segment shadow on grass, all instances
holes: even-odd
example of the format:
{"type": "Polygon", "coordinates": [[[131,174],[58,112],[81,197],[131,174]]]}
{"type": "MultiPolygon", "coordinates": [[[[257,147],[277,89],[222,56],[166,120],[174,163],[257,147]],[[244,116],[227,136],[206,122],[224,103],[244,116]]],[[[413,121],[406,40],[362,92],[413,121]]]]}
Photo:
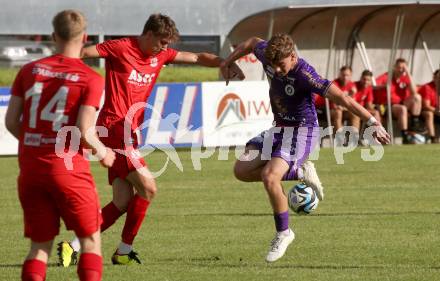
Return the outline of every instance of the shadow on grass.
{"type": "MultiPolygon", "coordinates": [[[[186,258],[174,258],[160,259],[159,262],[164,263],[176,262],[190,266],[216,268],[253,268],[257,267],[261,269],[262,263],[249,263],[241,259],[234,263],[227,263],[221,262],[222,258],[217,256],[213,256],[211,257],[197,257],[185,259],[186,258]]],[[[293,264],[266,263],[265,266],[268,269],[298,269],[321,270],[349,270],[366,269],[387,270],[395,268],[397,267],[394,265],[337,265],[331,264],[315,265],[293,264]]],[[[398,267],[403,269],[408,268],[408,269],[431,270],[440,270],[440,266],[416,266],[412,267],[398,267]]]]}
{"type": "MultiPolygon", "coordinates": [[[[0,268],[21,268],[22,266],[22,264],[0,264],[0,268]]],[[[48,262],[47,267],[61,267],[56,263],[49,263],[48,262]]]]}
{"type": "MultiPolygon", "coordinates": [[[[412,215],[440,215],[440,212],[420,211],[406,211],[396,212],[390,211],[392,212],[359,212],[337,213],[321,213],[309,215],[309,217],[329,217],[362,216],[389,216],[412,215]]],[[[222,216],[233,217],[259,217],[274,216],[270,213],[200,213],[198,214],[165,214],[159,216],[170,217],[180,216],[187,217],[194,217],[213,216],[224,217],[222,216]]]]}

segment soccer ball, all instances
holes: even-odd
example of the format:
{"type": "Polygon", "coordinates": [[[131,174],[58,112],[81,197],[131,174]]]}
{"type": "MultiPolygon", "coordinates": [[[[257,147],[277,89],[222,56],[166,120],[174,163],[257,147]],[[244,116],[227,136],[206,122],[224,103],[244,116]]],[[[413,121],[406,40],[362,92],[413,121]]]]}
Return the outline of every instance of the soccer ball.
{"type": "Polygon", "coordinates": [[[309,214],[318,207],[319,200],[315,192],[312,188],[308,186],[303,183],[298,183],[290,189],[287,195],[289,207],[296,213],[301,214],[309,214]]]}

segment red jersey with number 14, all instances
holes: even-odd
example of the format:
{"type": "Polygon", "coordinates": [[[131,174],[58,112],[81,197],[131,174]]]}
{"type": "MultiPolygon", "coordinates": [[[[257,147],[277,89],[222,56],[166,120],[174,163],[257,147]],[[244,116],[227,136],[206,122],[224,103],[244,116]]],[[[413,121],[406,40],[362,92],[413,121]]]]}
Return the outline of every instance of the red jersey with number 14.
{"type": "MultiPolygon", "coordinates": [[[[173,61],[178,51],[169,48],[160,52],[153,56],[147,56],[141,51],[137,38],[132,37],[113,40],[108,40],[95,46],[101,57],[106,58],[106,70],[105,101],[99,116],[97,124],[109,128],[114,125],[123,125],[127,113],[132,105],[139,102],[146,102],[163,65],[173,61]]],[[[142,123],[143,119],[144,107],[137,110],[132,121],[132,129],[136,129],[142,123]]]]}
{"type": "MultiPolygon", "coordinates": [[[[14,82],[11,94],[23,98],[23,104],[22,125],[19,140],[19,163],[21,173],[36,174],[69,174],[73,172],[89,172],[89,162],[83,158],[82,153],[73,153],[82,151],[81,146],[73,148],[69,153],[75,154],[72,159],[73,170],[69,170],[64,163],[64,159],[57,156],[55,149],[58,132],[65,126],[76,126],[78,112],[81,105],[89,105],[98,108],[103,91],[104,82],[103,78],[80,60],[59,55],[54,55],[25,65],[18,74],[14,82]]],[[[70,143],[70,136],[66,138],[66,148],[70,143]]]]}

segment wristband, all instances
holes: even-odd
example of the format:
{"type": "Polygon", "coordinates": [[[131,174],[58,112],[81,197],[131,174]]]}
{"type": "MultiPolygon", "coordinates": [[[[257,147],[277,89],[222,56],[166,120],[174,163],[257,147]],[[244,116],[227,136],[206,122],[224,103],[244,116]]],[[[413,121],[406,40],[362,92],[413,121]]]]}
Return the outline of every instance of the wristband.
{"type": "Polygon", "coordinates": [[[375,117],[373,116],[372,116],[368,119],[367,124],[368,126],[372,126],[373,125],[376,123],[377,123],[377,121],[375,117]]]}

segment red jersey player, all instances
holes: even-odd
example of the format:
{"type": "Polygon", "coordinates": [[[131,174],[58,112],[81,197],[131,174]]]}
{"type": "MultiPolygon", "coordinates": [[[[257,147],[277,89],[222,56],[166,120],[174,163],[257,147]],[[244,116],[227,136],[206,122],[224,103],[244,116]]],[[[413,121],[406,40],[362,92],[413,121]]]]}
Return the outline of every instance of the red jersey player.
{"type": "MultiPolygon", "coordinates": [[[[106,58],[106,81],[105,102],[96,124],[108,128],[108,134],[112,138],[102,138],[103,142],[111,148],[126,152],[125,155],[118,154],[114,165],[108,170],[108,180],[113,189],[113,200],[102,209],[103,222],[101,226],[101,231],[105,231],[109,227],[123,214],[127,213],[120,244],[112,257],[113,264],[120,264],[141,263],[136,253],[132,250],[132,245],[144,218],[148,207],[157,190],[155,180],[151,175],[143,159],[137,155],[138,139],[136,130],[143,121],[144,110],[138,110],[130,122],[126,123],[130,133],[128,137],[124,139],[124,121],[131,107],[138,102],[147,102],[149,96],[161,69],[165,64],[174,63],[194,64],[211,67],[218,67],[222,60],[218,56],[206,53],[195,53],[175,51],[167,46],[178,39],[178,31],[173,20],[169,17],[161,14],[152,14],[145,24],[141,36],[111,40],[83,49],[83,57],[88,58],[106,58]]],[[[79,244],[75,238],[71,243],[62,242],[59,257],[62,262],[67,265],[71,263],[70,257],[73,251],[79,251],[79,244]]],[[[240,78],[244,78],[240,70],[236,65],[232,65],[224,76],[235,74],[240,78]]]]}
{"type": "MultiPolygon", "coordinates": [[[[345,94],[352,97],[356,90],[355,85],[352,80],[352,70],[350,66],[344,66],[340,68],[338,78],[333,81],[333,84],[341,90],[345,94]]],[[[347,116],[348,111],[341,106],[331,103],[330,105],[331,113],[331,117],[335,132],[341,128],[345,112],[347,116]]]]}
{"type": "MultiPolygon", "coordinates": [[[[380,122],[380,115],[378,111],[374,107],[374,100],[372,82],[373,75],[371,71],[365,69],[362,73],[359,81],[355,82],[356,91],[352,97],[357,102],[365,108],[380,122]]],[[[360,127],[360,119],[356,116],[352,114],[349,114],[350,118],[350,124],[356,128],[359,133],[360,127]]]]}
{"type": "MultiPolygon", "coordinates": [[[[416,91],[416,87],[412,77],[408,69],[406,60],[402,58],[398,58],[395,63],[392,74],[391,93],[392,114],[394,118],[397,118],[398,122],[398,126],[401,131],[402,138],[404,143],[410,143],[410,137],[408,133],[408,114],[410,112],[413,130],[414,129],[420,130],[419,118],[421,111],[421,97],[416,91]]],[[[382,105],[386,105],[387,101],[386,85],[388,78],[388,73],[385,73],[376,78],[377,85],[374,92],[375,96],[374,98],[377,103],[382,105]]]]}
{"type": "MultiPolygon", "coordinates": [[[[86,38],[86,20],[80,12],[73,10],[59,12],[53,19],[54,32],[53,36],[59,53],[25,65],[16,77],[12,90],[12,95],[6,115],[6,127],[19,141],[19,150],[18,155],[20,171],[18,182],[19,198],[24,212],[25,236],[31,239],[31,247],[22,269],[22,280],[45,280],[47,260],[53,244],[54,237],[59,233],[60,216],[63,220],[67,228],[75,231],[83,248],[78,267],[79,280],[101,280],[102,264],[100,241],[100,224],[101,220],[99,202],[88,162],[71,144],[59,143],[67,138],[56,134],[66,126],[71,126],[81,133],[82,147],[91,147],[100,153],[102,166],[110,167],[115,159],[115,153],[103,145],[93,132],[86,135],[94,126],[96,110],[99,106],[104,84],[102,77],[87,66],[80,59],[80,53],[86,38]],[[71,166],[65,165],[64,159],[57,156],[58,152],[71,154],[71,166]],[[61,144],[61,151],[54,150],[61,144]]],[[[74,133],[70,139],[74,142],[74,133]]]]}
{"type": "Polygon", "coordinates": [[[428,130],[428,134],[431,140],[431,143],[438,143],[435,133],[434,120],[439,120],[439,98],[438,91],[440,83],[440,69],[438,69],[434,72],[432,81],[421,86],[418,91],[422,98],[422,115],[425,121],[425,125],[428,130]]]}

